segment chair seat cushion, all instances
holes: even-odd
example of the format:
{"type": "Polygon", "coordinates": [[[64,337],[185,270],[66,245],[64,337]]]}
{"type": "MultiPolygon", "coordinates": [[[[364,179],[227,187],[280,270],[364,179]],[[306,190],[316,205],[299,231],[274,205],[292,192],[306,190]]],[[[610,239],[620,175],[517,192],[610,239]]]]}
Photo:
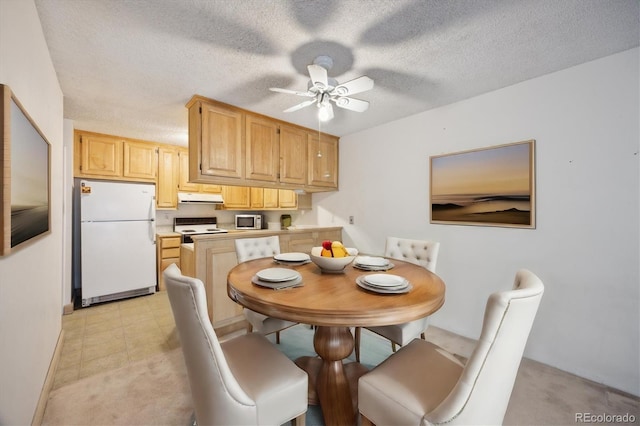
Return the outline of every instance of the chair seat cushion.
{"type": "Polygon", "coordinates": [[[376,333],[399,345],[404,346],[412,340],[420,336],[426,329],[428,325],[428,317],[427,317],[405,323],[385,326],[373,327],[367,327],[367,329],[376,333]]]}
{"type": "Polygon", "coordinates": [[[438,346],[424,340],[413,340],[371,371],[360,378],[358,387],[359,399],[359,411],[366,417],[380,425],[419,425],[424,415],[437,407],[447,396],[455,386],[464,368],[462,364],[451,355],[438,346]]]}
{"type": "Polygon", "coordinates": [[[248,309],[243,310],[246,320],[252,325],[253,331],[261,334],[266,335],[285,329],[292,326],[297,325],[297,323],[288,321],[281,319],[267,316],[248,309]]]}
{"type": "Polygon", "coordinates": [[[277,424],[283,418],[293,418],[307,411],[307,374],[299,368],[262,335],[257,333],[250,333],[230,340],[221,344],[224,353],[230,369],[241,387],[256,403],[258,416],[257,424],[277,424]]]}

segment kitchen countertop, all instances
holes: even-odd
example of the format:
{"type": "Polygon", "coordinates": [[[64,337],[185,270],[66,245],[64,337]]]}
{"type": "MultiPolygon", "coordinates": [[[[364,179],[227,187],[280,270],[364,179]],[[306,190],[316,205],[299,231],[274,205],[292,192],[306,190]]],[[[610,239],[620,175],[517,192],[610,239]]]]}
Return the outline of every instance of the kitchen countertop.
{"type": "Polygon", "coordinates": [[[156,231],[156,235],[160,237],[177,237],[181,236],[181,234],[173,231],[171,230],[163,230],[157,229],[156,231]]]}
{"type": "Polygon", "coordinates": [[[279,235],[295,233],[302,233],[312,231],[340,230],[343,226],[318,226],[304,225],[288,230],[271,230],[267,229],[257,230],[230,230],[226,233],[208,234],[195,235],[192,237],[194,241],[214,239],[237,238],[239,233],[244,237],[259,237],[273,235],[279,235]]]}
{"type": "MultiPolygon", "coordinates": [[[[237,237],[239,233],[247,237],[254,237],[270,235],[276,235],[300,232],[307,232],[311,230],[327,230],[342,229],[342,226],[328,226],[306,225],[291,226],[290,229],[278,230],[265,229],[257,230],[247,230],[227,229],[228,233],[207,234],[195,235],[192,239],[207,239],[214,238],[218,239],[230,236],[237,237]]],[[[181,234],[173,231],[171,226],[165,226],[156,228],[156,234],[160,237],[174,237],[181,236],[181,234]]],[[[194,246],[192,242],[190,246],[194,246]]]]}

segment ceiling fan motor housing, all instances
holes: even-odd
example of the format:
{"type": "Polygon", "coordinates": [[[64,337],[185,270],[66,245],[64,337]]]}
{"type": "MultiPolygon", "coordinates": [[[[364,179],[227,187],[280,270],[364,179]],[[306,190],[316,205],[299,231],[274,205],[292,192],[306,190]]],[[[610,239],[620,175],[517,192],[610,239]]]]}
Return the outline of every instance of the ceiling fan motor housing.
{"type": "Polygon", "coordinates": [[[324,68],[328,71],[329,70],[333,67],[333,61],[331,57],[324,55],[320,55],[314,59],[313,64],[318,65],[324,68]]]}

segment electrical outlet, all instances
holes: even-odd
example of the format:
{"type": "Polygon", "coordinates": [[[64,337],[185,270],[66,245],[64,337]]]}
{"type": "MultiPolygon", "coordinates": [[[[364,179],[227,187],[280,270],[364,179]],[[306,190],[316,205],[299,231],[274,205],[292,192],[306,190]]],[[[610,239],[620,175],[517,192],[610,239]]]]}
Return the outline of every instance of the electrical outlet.
{"type": "Polygon", "coordinates": [[[349,216],[349,224],[353,225],[354,223],[354,216],[349,216]]]}

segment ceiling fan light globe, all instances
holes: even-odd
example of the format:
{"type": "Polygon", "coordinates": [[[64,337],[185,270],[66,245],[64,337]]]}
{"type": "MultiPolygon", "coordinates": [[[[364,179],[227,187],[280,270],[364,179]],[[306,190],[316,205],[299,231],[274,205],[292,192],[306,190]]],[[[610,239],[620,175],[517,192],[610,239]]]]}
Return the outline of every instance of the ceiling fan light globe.
{"type": "Polygon", "coordinates": [[[318,119],[321,121],[325,122],[330,120],[330,116],[329,112],[327,108],[321,105],[319,105],[318,115],[318,119]]]}

